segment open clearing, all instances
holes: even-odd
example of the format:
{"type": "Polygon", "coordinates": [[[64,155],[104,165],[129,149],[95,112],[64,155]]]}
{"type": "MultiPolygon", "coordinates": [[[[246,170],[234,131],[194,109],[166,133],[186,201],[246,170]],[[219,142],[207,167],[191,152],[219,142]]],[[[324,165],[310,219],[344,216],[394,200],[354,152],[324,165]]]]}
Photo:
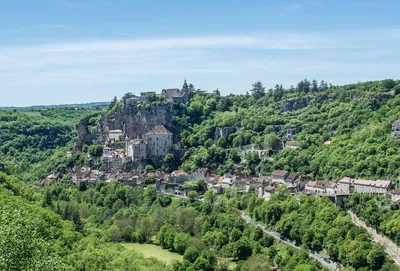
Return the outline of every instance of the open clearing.
{"type": "Polygon", "coordinates": [[[159,246],[150,244],[126,243],[121,243],[121,245],[128,249],[134,250],[137,252],[141,253],[145,256],[143,257],[149,258],[154,257],[161,261],[165,262],[167,264],[171,263],[173,260],[177,260],[181,261],[183,258],[183,256],[176,253],[171,252],[165,249],[163,249],[159,246]]]}

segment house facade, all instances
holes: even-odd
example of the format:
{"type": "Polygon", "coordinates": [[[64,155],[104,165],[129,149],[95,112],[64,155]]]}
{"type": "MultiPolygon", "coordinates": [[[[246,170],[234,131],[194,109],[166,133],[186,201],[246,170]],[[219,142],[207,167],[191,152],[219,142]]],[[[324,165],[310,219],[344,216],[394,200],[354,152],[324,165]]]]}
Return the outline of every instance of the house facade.
{"type": "Polygon", "coordinates": [[[290,173],[288,171],[284,170],[276,170],[272,172],[272,176],[271,176],[273,181],[283,183],[285,182],[290,173]]]}
{"type": "Polygon", "coordinates": [[[349,177],[345,177],[339,181],[337,185],[337,192],[343,194],[349,194],[353,192],[353,191],[358,193],[367,194],[387,194],[392,187],[393,187],[393,183],[389,181],[383,180],[376,180],[378,181],[369,180],[353,179],[349,177]]]}
{"type": "Polygon", "coordinates": [[[324,181],[309,181],[305,186],[304,192],[313,194],[322,195],[335,195],[336,191],[336,183],[332,182],[324,181]]]}
{"type": "Polygon", "coordinates": [[[135,139],[130,141],[126,137],[126,145],[125,143],[127,157],[130,157],[134,161],[142,160],[147,159],[161,159],[165,157],[169,153],[172,148],[172,138],[173,134],[163,125],[157,125],[147,133],[145,135],[143,139],[135,139]]]}
{"type": "Polygon", "coordinates": [[[161,125],[156,125],[151,131],[146,134],[148,150],[148,156],[151,158],[162,158],[166,156],[169,152],[172,147],[172,135],[173,135],[165,126],[161,125]]]}

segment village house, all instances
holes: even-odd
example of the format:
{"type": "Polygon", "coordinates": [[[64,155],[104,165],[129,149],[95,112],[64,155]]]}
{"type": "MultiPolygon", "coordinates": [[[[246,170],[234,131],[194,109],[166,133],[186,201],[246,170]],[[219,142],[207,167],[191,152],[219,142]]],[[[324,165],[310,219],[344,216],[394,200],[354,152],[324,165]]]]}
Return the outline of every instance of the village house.
{"type": "Polygon", "coordinates": [[[337,187],[337,193],[342,194],[349,194],[353,192],[353,191],[358,193],[367,194],[387,194],[392,187],[393,187],[393,183],[390,181],[382,180],[372,181],[374,180],[369,180],[353,179],[349,177],[345,177],[339,181],[337,187]]]}
{"type": "Polygon", "coordinates": [[[207,177],[209,173],[209,169],[207,168],[199,168],[193,173],[189,174],[188,179],[190,181],[206,180],[207,177]]]}
{"type": "Polygon", "coordinates": [[[108,134],[109,136],[109,141],[115,141],[113,142],[120,141],[122,136],[123,136],[123,131],[121,130],[110,130],[108,134]]]}
{"type": "Polygon", "coordinates": [[[274,192],[275,192],[276,188],[276,186],[273,186],[269,185],[264,187],[262,186],[259,187],[258,196],[264,198],[264,200],[269,200],[274,192]]]}
{"type": "Polygon", "coordinates": [[[271,177],[273,181],[277,182],[284,183],[287,177],[288,177],[290,173],[288,171],[284,170],[276,170],[272,172],[272,176],[271,177]]]}
{"type": "Polygon", "coordinates": [[[134,96],[132,97],[131,97],[125,100],[125,104],[128,106],[135,105],[140,101],[140,97],[134,96]]]}
{"type": "Polygon", "coordinates": [[[300,175],[297,173],[289,173],[289,174],[285,180],[284,183],[288,189],[295,193],[300,191],[300,175]]]}
{"type": "Polygon", "coordinates": [[[391,192],[391,199],[393,203],[400,203],[400,189],[397,189],[391,192]]]}
{"type": "Polygon", "coordinates": [[[80,186],[81,184],[85,184],[91,187],[94,187],[97,181],[100,180],[104,180],[105,176],[104,172],[97,170],[93,170],[89,168],[85,167],[84,167],[79,170],[79,171],[72,175],[72,180],[76,185],[80,186]]]}
{"type": "Polygon", "coordinates": [[[147,145],[144,139],[135,139],[131,141],[132,145],[132,151],[130,152],[132,156],[132,160],[134,161],[147,159],[147,145]]]}
{"type": "Polygon", "coordinates": [[[104,147],[103,150],[103,154],[101,158],[103,164],[106,170],[106,172],[118,171],[122,169],[123,162],[125,161],[125,150],[121,149],[114,150],[114,149],[108,147],[104,147]]]}
{"type": "Polygon", "coordinates": [[[284,144],[284,148],[289,148],[298,149],[300,144],[298,143],[300,142],[293,140],[289,140],[291,141],[286,141],[284,144]]]}
{"type": "Polygon", "coordinates": [[[180,184],[185,182],[188,181],[189,178],[187,173],[181,170],[174,170],[168,177],[167,179],[169,184],[180,184]]]}
{"type": "Polygon", "coordinates": [[[309,181],[305,186],[304,192],[307,193],[321,195],[335,195],[336,191],[336,183],[332,182],[324,181],[309,181]]]}
{"type": "Polygon", "coordinates": [[[116,176],[116,177],[118,181],[124,183],[125,185],[134,186],[132,187],[139,186],[143,186],[144,184],[144,178],[143,174],[139,174],[136,172],[130,172],[126,173],[122,173],[116,176]]]}

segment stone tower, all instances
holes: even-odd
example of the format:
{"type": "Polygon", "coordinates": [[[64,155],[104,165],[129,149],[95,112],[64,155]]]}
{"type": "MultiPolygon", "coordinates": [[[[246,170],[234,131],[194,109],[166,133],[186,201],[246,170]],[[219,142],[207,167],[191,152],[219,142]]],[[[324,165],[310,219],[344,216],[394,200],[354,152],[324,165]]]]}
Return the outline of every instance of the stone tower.
{"type": "Polygon", "coordinates": [[[187,83],[185,78],[184,83],[182,87],[182,92],[184,93],[188,93],[189,89],[188,84],[187,83]]]}

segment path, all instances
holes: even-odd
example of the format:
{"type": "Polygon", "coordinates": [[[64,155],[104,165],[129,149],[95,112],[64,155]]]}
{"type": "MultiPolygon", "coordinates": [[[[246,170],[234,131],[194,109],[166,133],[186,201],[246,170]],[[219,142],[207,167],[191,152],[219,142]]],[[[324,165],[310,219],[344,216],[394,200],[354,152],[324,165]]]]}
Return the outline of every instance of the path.
{"type": "Polygon", "coordinates": [[[357,217],[354,213],[349,210],[348,212],[354,224],[367,230],[368,232],[372,237],[374,242],[380,243],[385,248],[385,252],[393,259],[396,264],[400,266],[400,248],[392,241],[386,237],[380,234],[374,229],[366,225],[366,223],[357,217]]]}
{"type": "MultiPolygon", "coordinates": [[[[299,250],[300,248],[301,247],[297,246],[289,241],[281,239],[279,234],[273,231],[266,229],[266,227],[260,224],[256,223],[252,221],[251,217],[250,217],[242,211],[241,210],[241,215],[244,220],[249,224],[252,224],[262,229],[263,232],[269,235],[294,248],[299,250]]],[[[307,251],[310,257],[311,257],[319,262],[324,266],[331,270],[338,270],[338,269],[335,264],[331,261],[329,263],[324,261],[323,256],[319,254],[314,253],[310,251],[307,251]]]]}

